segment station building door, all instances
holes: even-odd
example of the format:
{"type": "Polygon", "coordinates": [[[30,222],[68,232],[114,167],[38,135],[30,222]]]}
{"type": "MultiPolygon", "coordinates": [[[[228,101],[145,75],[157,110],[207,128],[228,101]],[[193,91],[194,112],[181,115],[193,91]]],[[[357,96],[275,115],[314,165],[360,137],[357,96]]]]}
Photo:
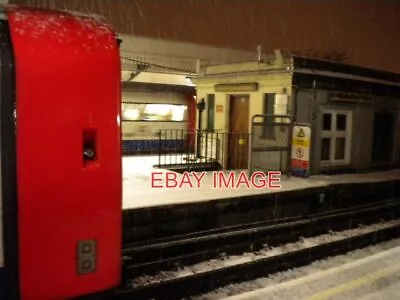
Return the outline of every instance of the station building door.
{"type": "Polygon", "coordinates": [[[394,132],[395,122],[395,114],[391,113],[375,113],[374,120],[373,142],[372,151],[372,163],[379,163],[388,162],[392,159],[393,149],[394,132]]]}
{"type": "Polygon", "coordinates": [[[227,162],[227,166],[229,170],[248,169],[249,141],[249,95],[231,95],[229,99],[229,133],[228,137],[227,162]]]}

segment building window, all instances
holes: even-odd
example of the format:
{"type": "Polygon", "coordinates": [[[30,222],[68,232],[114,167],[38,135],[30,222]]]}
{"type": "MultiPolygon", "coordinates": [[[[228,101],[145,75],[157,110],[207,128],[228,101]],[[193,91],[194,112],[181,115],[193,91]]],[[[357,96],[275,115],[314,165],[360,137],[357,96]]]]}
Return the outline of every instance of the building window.
{"type": "Polygon", "coordinates": [[[264,118],[264,123],[263,138],[268,139],[275,139],[275,126],[271,124],[275,122],[275,121],[273,116],[275,112],[275,93],[268,93],[264,95],[263,114],[268,115],[268,116],[264,118]]]}
{"type": "Polygon", "coordinates": [[[336,165],[346,165],[350,163],[351,148],[352,116],[352,111],[339,111],[331,110],[329,111],[323,111],[321,129],[322,129],[321,138],[321,166],[336,165]]]}
{"type": "Polygon", "coordinates": [[[215,95],[213,94],[208,94],[207,97],[206,109],[207,113],[207,131],[214,131],[215,113],[215,95]]]}
{"type": "MultiPolygon", "coordinates": [[[[276,129],[278,125],[275,123],[287,123],[290,121],[288,117],[274,117],[278,115],[281,116],[287,116],[288,110],[288,95],[283,94],[268,93],[264,95],[263,114],[268,115],[264,120],[265,125],[264,126],[262,138],[268,139],[275,140],[276,129]]],[[[280,129],[285,131],[286,126],[280,129]]]]}

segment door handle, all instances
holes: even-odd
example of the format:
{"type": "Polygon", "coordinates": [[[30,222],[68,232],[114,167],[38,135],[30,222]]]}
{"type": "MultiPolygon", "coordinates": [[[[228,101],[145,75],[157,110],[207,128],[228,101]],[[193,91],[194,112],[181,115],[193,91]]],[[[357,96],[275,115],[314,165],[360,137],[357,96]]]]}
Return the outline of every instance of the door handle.
{"type": "Polygon", "coordinates": [[[83,164],[85,167],[95,163],[98,157],[97,148],[97,133],[95,129],[84,129],[82,133],[82,140],[83,164]]]}

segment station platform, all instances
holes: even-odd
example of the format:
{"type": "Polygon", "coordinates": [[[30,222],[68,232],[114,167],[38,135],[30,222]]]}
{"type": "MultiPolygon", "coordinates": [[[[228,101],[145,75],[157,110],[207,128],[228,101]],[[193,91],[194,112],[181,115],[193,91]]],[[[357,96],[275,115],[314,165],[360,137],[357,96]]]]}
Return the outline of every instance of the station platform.
{"type": "MultiPolygon", "coordinates": [[[[307,178],[291,177],[289,178],[281,177],[281,189],[257,189],[253,188],[249,189],[243,185],[236,189],[224,188],[214,188],[213,183],[212,172],[207,172],[201,181],[200,187],[196,186],[192,187],[185,185],[181,187],[169,188],[155,188],[151,186],[151,177],[152,173],[163,173],[163,175],[159,174],[153,178],[158,179],[165,178],[165,173],[176,173],[178,183],[184,175],[164,169],[153,168],[158,163],[157,156],[131,156],[127,157],[123,157],[123,210],[155,207],[214,201],[223,199],[228,200],[234,198],[267,194],[274,193],[278,193],[319,188],[323,190],[333,185],[386,182],[400,179],[400,169],[395,170],[378,172],[357,174],[325,175],[318,175],[307,178]]],[[[158,180],[157,185],[163,185],[158,180]]]]}
{"type": "Polygon", "coordinates": [[[252,300],[283,299],[287,300],[296,299],[321,300],[326,299],[336,299],[340,300],[353,299],[371,300],[373,299],[390,300],[397,299],[400,292],[400,247],[396,247],[391,249],[323,271],[310,275],[264,288],[249,292],[225,298],[225,300],[252,300]]]}
{"type": "Polygon", "coordinates": [[[268,220],[275,220],[303,216],[377,202],[392,199],[400,196],[400,170],[359,174],[325,175],[312,176],[308,178],[284,177],[280,178],[281,189],[264,189],[248,188],[243,185],[235,189],[213,187],[213,172],[206,172],[199,186],[195,185],[191,187],[187,185],[173,188],[152,188],[152,172],[158,172],[157,177],[161,180],[157,184],[163,184],[167,172],[174,173],[178,182],[182,178],[182,174],[163,169],[153,168],[157,163],[157,156],[123,157],[123,203],[124,241],[131,241],[145,240],[149,238],[160,238],[176,234],[182,234],[268,220]]]}

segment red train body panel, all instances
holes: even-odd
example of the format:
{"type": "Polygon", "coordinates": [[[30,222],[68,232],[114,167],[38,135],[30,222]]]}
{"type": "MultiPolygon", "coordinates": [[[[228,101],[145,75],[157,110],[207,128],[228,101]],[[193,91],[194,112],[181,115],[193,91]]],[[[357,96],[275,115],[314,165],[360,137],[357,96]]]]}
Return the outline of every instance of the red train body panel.
{"type": "Polygon", "coordinates": [[[112,30],[101,21],[67,13],[11,7],[6,8],[15,60],[16,108],[16,159],[18,206],[19,281],[21,299],[64,299],[112,288],[120,284],[121,258],[121,212],[122,202],[120,143],[120,65],[118,43],[112,30]],[[90,259],[85,261],[85,251],[89,253],[90,259]],[[83,153],[85,148],[89,151],[85,159],[83,153]]]}

